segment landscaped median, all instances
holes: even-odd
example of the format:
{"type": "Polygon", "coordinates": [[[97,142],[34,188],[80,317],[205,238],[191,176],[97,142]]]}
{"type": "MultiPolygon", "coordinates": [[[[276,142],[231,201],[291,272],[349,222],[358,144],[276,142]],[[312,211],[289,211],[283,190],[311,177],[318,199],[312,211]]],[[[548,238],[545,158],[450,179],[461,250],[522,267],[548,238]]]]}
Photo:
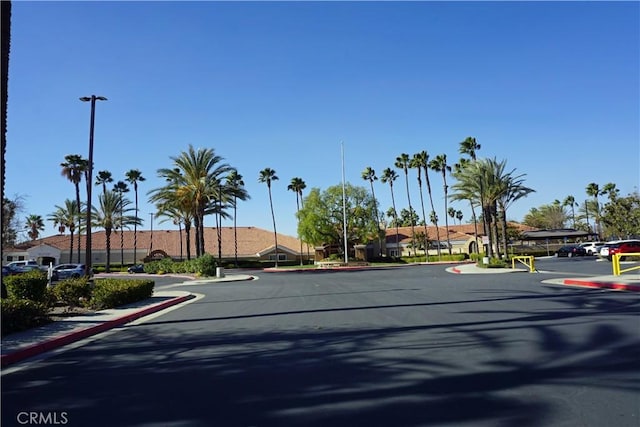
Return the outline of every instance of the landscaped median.
{"type": "Polygon", "coordinates": [[[147,279],[98,279],[91,281],[87,278],[68,279],[60,281],[55,285],[50,287],[45,273],[38,271],[34,271],[27,273],[7,277],[2,281],[7,290],[0,303],[1,315],[1,332],[2,336],[39,326],[51,322],[50,315],[74,311],[75,308],[80,307],[86,310],[94,311],[116,307],[147,299],[153,295],[154,281],[147,279]]]}

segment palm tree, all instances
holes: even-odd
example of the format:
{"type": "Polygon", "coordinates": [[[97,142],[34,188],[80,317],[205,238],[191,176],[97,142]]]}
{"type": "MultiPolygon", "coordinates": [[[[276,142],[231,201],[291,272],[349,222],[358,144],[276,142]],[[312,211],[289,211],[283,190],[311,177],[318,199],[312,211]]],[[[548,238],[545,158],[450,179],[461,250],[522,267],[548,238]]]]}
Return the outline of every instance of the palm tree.
{"type": "Polygon", "coordinates": [[[183,248],[182,225],[184,225],[185,235],[185,241],[187,256],[187,260],[191,260],[191,242],[190,233],[192,222],[192,213],[190,209],[182,210],[175,201],[168,201],[164,203],[161,202],[156,205],[157,210],[156,217],[164,219],[158,221],[161,223],[170,220],[173,224],[178,226],[180,239],[180,259],[183,260],[183,248]]]}
{"type": "Polygon", "coordinates": [[[373,201],[373,221],[375,222],[377,231],[379,250],[379,255],[382,256],[382,236],[380,228],[380,223],[378,213],[378,207],[373,184],[378,178],[376,174],[374,169],[370,167],[366,167],[364,171],[361,173],[361,177],[366,181],[370,183],[373,201]]]}
{"type": "MultiPolygon", "coordinates": [[[[88,165],[88,161],[79,155],[72,155],[74,154],[65,156],[65,161],[59,165],[62,167],[61,175],[65,177],[74,184],[75,188],[76,200],[77,206],[81,206],[80,195],[80,185],[84,173],[87,169],[88,165]]],[[[78,263],[80,263],[80,257],[81,235],[80,231],[82,227],[82,213],[78,211],[77,225],[78,223],[78,263]]]]}
{"type": "Polygon", "coordinates": [[[191,260],[191,226],[195,222],[194,215],[194,204],[190,194],[182,185],[181,171],[177,168],[172,169],[162,169],[158,171],[158,176],[166,179],[167,185],[148,191],[150,196],[149,201],[154,203],[158,212],[157,215],[169,218],[175,223],[184,224],[185,228],[185,239],[187,260],[191,260]]]}
{"type": "MultiPolygon", "coordinates": [[[[145,180],[140,171],[136,169],[132,169],[125,173],[126,181],[130,183],[134,187],[135,201],[135,213],[136,217],[139,217],[138,200],[138,182],[146,181],[145,180]]],[[[137,224],[134,224],[134,262],[137,262],[137,224]]]]}
{"type": "Polygon", "coordinates": [[[440,237],[438,223],[438,217],[435,211],[433,200],[432,192],[429,175],[429,165],[430,161],[429,154],[424,150],[417,154],[419,158],[418,162],[421,164],[424,171],[426,184],[431,206],[430,219],[434,225],[436,230],[436,238],[438,242],[437,249],[438,258],[441,259],[440,237]]]}
{"type": "MultiPolygon", "coordinates": [[[[205,253],[204,230],[204,216],[213,213],[220,213],[219,205],[221,188],[220,183],[224,177],[234,169],[226,163],[222,163],[223,158],[216,155],[213,149],[200,149],[196,150],[190,145],[187,151],[176,157],[170,157],[175,167],[159,169],[158,176],[166,179],[168,184],[164,187],[154,190],[150,193],[165,193],[169,192],[183,203],[190,203],[195,227],[196,253],[198,257],[205,253]]],[[[164,194],[159,199],[166,198],[164,194]]]]}
{"type": "Polygon", "coordinates": [[[573,227],[575,230],[576,226],[575,208],[577,205],[574,196],[570,195],[565,198],[563,202],[563,206],[571,206],[572,218],[573,227]]]}
{"type": "Polygon", "coordinates": [[[424,249],[425,253],[426,261],[428,261],[428,238],[427,221],[424,202],[422,184],[422,167],[427,165],[426,160],[426,153],[424,150],[423,152],[414,154],[409,166],[417,170],[417,178],[419,186],[419,191],[421,204],[422,214],[422,218],[424,229],[424,249]]]}
{"type": "Polygon", "coordinates": [[[120,210],[120,221],[119,226],[115,227],[120,229],[120,238],[121,260],[121,271],[123,270],[124,264],[123,259],[124,261],[124,240],[123,207],[123,193],[130,191],[126,183],[122,181],[118,181],[114,186],[113,191],[118,194],[120,201],[119,200],[120,210]]]}
{"type": "Polygon", "coordinates": [[[275,267],[278,268],[278,249],[277,234],[275,216],[273,206],[271,190],[271,182],[279,179],[276,175],[276,171],[270,168],[264,168],[260,173],[258,181],[262,183],[266,183],[268,189],[271,212],[274,230],[275,246],[275,267]]]}
{"type": "Polygon", "coordinates": [[[447,200],[448,202],[448,187],[446,179],[446,173],[451,171],[451,167],[447,165],[447,159],[446,154],[439,154],[429,163],[429,167],[433,170],[437,172],[441,172],[443,180],[444,198],[445,223],[447,240],[447,244],[449,255],[451,255],[451,248],[449,234],[448,221],[448,217],[446,214],[448,211],[447,200]]]}
{"type": "MultiPolygon", "coordinates": [[[[409,167],[411,161],[409,155],[405,153],[401,153],[401,155],[396,158],[395,167],[400,169],[404,171],[405,177],[406,191],[408,202],[409,210],[410,214],[413,210],[411,203],[409,187],[408,172],[409,167]]],[[[414,248],[414,256],[415,254],[415,243],[414,239],[415,235],[415,224],[413,219],[413,215],[410,215],[411,233],[411,247],[414,248]]]]}
{"type": "Polygon", "coordinates": [[[43,218],[39,215],[34,214],[30,214],[26,219],[25,229],[28,230],[28,235],[31,240],[35,240],[39,237],[39,233],[44,230],[44,223],[43,218]]]}
{"type": "Polygon", "coordinates": [[[597,183],[590,183],[586,188],[586,194],[594,198],[594,202],[595,212],[594,217],[595,231],[598,236],[600,236],[600,209],[598,201],[598,195],[600,195],[600,191],[599,187],[597,183]]]}
{"type": "MultiPolygon", "coordinates": [[[[451,217],[454,221],[456,216],[456,212],[455,208],[451,207],[449,207],[447,211],[449,217],[451,217]]],[[[455,226],[455,223],[454,224],[455,226]]]]}
{"type": "MultiPolygon", "coordinates": [[[[515,168],[512,171],[506,174],[502,173],[497,177],[497,181],[502,188],[501,193],[497,200],[499,206],[501,211],[502,221],[503,251],[504,255],[508,254],[507,220],[507,209],[516,201],[535,191],[532,189],[523,185],[524,181],[524,174],[514,176],[515,168]]],[[[506,160],[498,163],[497,172],[503,171],[506,164],[506,160]]]]}
{"type": "Polygon", "coordinates": [[[98,206],[92,206],[92,222],[95,227],[105,228],[106,246],[106,264],[105,271],[110,273],[111,247],[111,242],[110,238],[113,230],[120,222],[123,227],[132,225],[140,220],[134,216],[124,215],[133,210],[128,207],[130,201],[122,198],[114,191],[108,191],[98,197],[98,206]]]}
{"type": "MultiPolygon", "coordinates": [[[[471,162],[476,162],[477,159],[476,152],[481,149],[481,145],[477,143],[476,138],[472,137],[467,137],[465,140],[460,142],[459,153],[463,155],[468,155],[471,162]]],[[[474,204],[472,200],[468,199],[469,200],[472,212],[472,217],[474,224],[474,229],[476,240],[476,246],[479,252],[478,240],[477,219],[474,204]]],[[[478,198],[478,205],[482,207],[483,205],[483,189],[480,183],[478,198]]],[[[482,216],[483,222],[484,234],[487,235],[488,229],[485,215],[482,216]]],[[[460,166],[464,167],[469,160],[463,158],[460,161],[460,166]]]]}
{"type": "Polygon", "coordinates": [[[60,225],[59,231],[60,231],[62,235],[67,227],[70,233],[70,244],[69,263],[71,263],[73,258],[74,242],[74,235],[76,224],[75,222],[79,211],[78,206],[75,200],[66,199],[63,207],[56,205],[56,211],[50,215],[48,219],[54,222],[54,225],[60,225]]]}
{"type": "Polygon", "coordinates": [[[96,177],[96,180],[95,185],[101,185],[103,190],[103,194],[107,191],[106,184],[113,182],[112,174],[111,172],[107,170],[102,170],[104,171],[99,171],[96,177]]]}
{"type": "MultiPolygon", "coordinates": [[[[302,200],[302,192],[306,187],[306,183],[302,179],[298,177],[293,177],[291,181],[287,188],[287,189],[296,193],[297,214],[299,214],[300,208],[300,200],[302,200]]],[[[302,239],[298,236],[300,240],[300,265],[303,266],[303,248],[302,239]]]]}
{"type": "Polygon", "coordinates": [[[387,168],[383,170],[380,180],[383,183],[389,183],[392,198],[393,214],[394,212],[396,234],[395,235],[397,256],[400,257],[401,253],[399,241],[398,218],[393,189],[393,182],[398,178],[398,174],[390,168],[387,168]]]}
{"type": "MultiPolygon", "coordinates": [[[[234,243],[235,263],[235,267],[238,268],[239,267],[238,260],[238,252],[237,229],[237,200],[239,191],[244,190],[244,185],[243,176],[234,169],[229,174],[227,177],[227,184],[233,194],[234,224],[234,243]]],[[[248,194],[245,196],[248,198],[248,194]]]]}

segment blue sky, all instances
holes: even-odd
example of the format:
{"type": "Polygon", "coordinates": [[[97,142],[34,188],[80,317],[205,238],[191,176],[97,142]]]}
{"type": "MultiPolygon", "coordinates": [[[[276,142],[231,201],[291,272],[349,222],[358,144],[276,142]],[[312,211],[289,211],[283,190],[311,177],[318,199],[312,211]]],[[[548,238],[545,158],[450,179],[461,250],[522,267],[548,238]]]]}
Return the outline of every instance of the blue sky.
{"type": "MultiPolygon", "coordinates": [[[[239,204],[237,224],[272,229],[267,188],[257,181],[260,169],[273,168],[280,179],[272,187],[278,232],[296,235],[295,195],[286,189],[292,177],[301,177],[308,186],[324,189],[341,181],[341,147],[344,143],[346,180],[369,188],[360,173],[369,165],[379,174],[402,153],[446,154],[451,165],[459,161],[459,142],[472,135],[482,146],[478,156],[506,159],[508,168],[527,175],[525,183],[537,192],[513,205],[507,217],[520,221],[530,209],[572,195],[583,203],[587,184],[615,182],[623,195],[636,191],[640,181],[640,2],[74,2],[13,2],[8,112],[6,197],[23,196],[25,213],[47,216],[74,196],[74,186],[59,173],[66,154],[88,155],[89,104],[77,98],[94,94],[109,98],[96,106],[94,170],[110,170],[117,181],[130,169],[139,169],[147,180],[140,184],[140,214],[148,230],[154,207],[146,202],[146,192],[164,184],[155,174],[189,146],[212,148],[242,175],[252,200],[239,204]]],[[[444,202],[440,175],[431,174],[437,212],[442,221],[444,202]]],[[[389,187],[378,182],[375,191],[384,212],[392,205],[389,187]]],[[[403,172],[394,189],[398,209],[407,207],[403,172]]],[[[414,207],[419,199],[415,171],[410,175],[414,207]]],[[[466,204],[452,204],[464,213],[464,223],[472,216],[466,204]]],[[[154,221],[154,229],[174,227],[154,221]]],[[[50,220],[44,235],[55,234],[50,220]]]]}

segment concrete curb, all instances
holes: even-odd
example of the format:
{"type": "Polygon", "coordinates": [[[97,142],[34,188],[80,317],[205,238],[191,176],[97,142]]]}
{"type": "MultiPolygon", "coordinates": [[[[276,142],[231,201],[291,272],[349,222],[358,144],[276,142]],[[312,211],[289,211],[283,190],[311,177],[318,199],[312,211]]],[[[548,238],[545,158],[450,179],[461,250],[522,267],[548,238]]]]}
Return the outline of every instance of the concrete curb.
{"type": "Polygon", "coordinates": [[[0,356],[0,366],[5,367],[40,354],[69,344],[127,323],[177,304],[196,297],[192,294],[187,295],[176,297],[140,310],[96,325],[81,329],[35,344],[30,345],[14,352],[0,356]]]}
{"type": "Polygon", "coordinates": [[[563,285],[579,286],[593,288],[601,288],[606,289],[627,291],[636,292],[640,292],[640,285],[633,284],[627,283],[617,283],[596,281],[592,281],[576,279],[563,279],[563,285]]]}

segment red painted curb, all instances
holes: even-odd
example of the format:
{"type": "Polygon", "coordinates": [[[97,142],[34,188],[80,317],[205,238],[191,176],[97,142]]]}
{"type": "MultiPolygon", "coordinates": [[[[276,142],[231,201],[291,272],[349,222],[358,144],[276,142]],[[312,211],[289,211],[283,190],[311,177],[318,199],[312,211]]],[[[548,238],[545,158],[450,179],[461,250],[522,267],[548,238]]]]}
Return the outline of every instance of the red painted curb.
{"type": "Polygon", "coordinates": [[[0,366],[4,367],[48,351],[64,346],[82,339],[105,331],[169,307],[193,298],[193,294],[180,297],[177,297],[130,314],[90,327],[73,332],[39,343],[31,345],[0,357],[0,366]]]}
{"type": "Polygon", "coordinates": [[[640,292],[640,285],[629,284],[625,283],[598,282],[570,279],[565,279],[563,282],[564,284],[569,285],[581,286],[593,288],[601,288],[617,290],[631,291],[636,292],[640,292]]]}
{"type": "Polygon", "coordinates": [[[457,269],[459,268],[454,267],[453,266],[452,271],[457,274],[461,274],[461,270],[457,269]]]}

